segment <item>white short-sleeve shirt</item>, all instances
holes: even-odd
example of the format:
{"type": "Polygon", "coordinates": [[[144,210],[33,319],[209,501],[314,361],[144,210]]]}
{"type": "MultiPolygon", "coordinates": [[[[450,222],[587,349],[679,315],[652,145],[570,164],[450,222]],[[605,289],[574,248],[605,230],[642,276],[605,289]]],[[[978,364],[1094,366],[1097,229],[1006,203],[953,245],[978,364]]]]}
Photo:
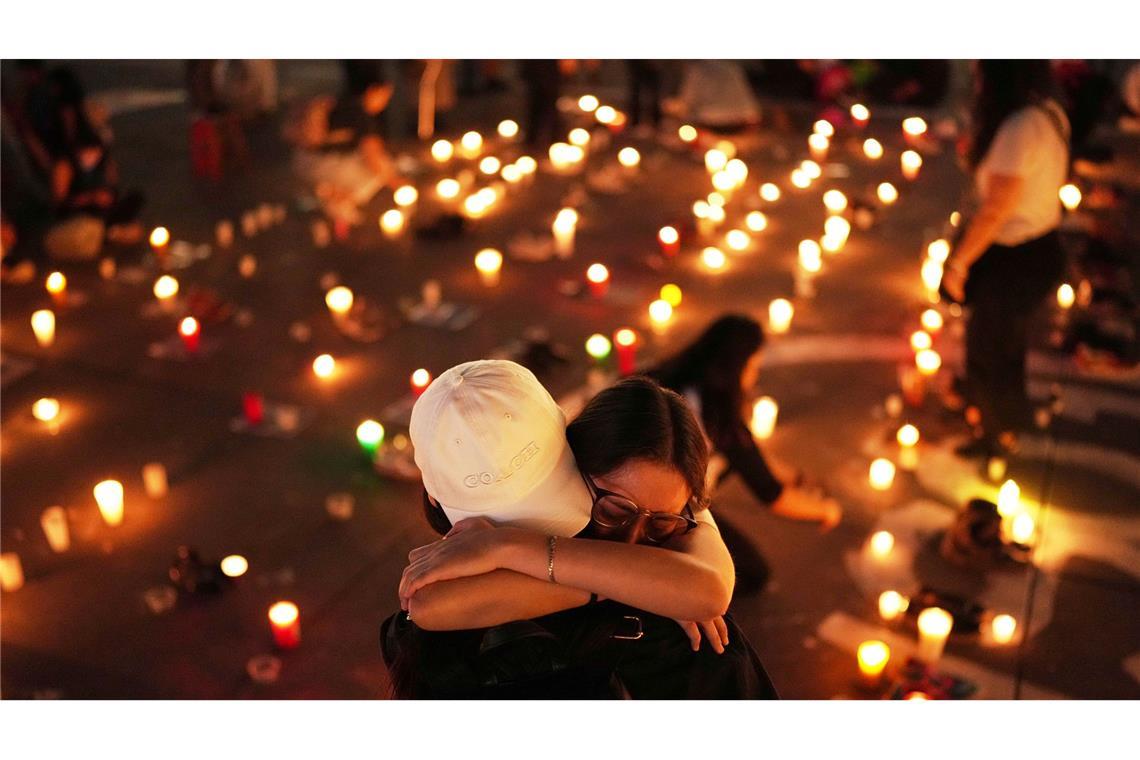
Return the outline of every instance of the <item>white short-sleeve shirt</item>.
{"type": "Polygon", "coordinates": [[[1021,195],[1011,216],[999,231],[995,240],[999,244],[1012,246],[1040,237],[1059,226],[1061,219],[1059,189],[1068,180],[1068,143],[1069,125],[1062,108],[1051,99],[1038,106],[1026,107],[1009,116],[999,128],[987,152],[976,170],[977,189],[983,201],[988,197],[992,175],[1021,177],[1024,181],[1021,195]],[[1057,124],[1042,108],[1049,108],[1057,117],[1057,124]]]}

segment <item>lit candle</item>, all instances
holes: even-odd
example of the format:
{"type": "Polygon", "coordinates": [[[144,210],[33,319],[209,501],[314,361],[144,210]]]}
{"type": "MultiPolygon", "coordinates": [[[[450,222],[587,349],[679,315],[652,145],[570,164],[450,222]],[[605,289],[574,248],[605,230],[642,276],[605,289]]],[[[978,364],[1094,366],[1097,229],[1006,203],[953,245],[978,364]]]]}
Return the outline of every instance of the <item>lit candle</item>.
{"type": "Polygon", "coordinates": [[[170,240],[170,234],[166,227],[155,227],[149,238],[149,242],[154,252],[161,257],[165,252],[170,240]]]}
{"type": "Polygon", "coordinates": [[[870,111],[864,104],[856,103],[851,106],[850,110],[850,114],[855,124],[860,128],[865,127],[869,120],[870,116],[870,111]]]}
{"type": "Polygon", "coordinates": [[[809,151],[812,158],[817,161],[823,161],[826,159],[830,142],[827,136],[818,133],[814,133],[808,139],[809,151]]]}
{"type": "Polygon", "coordinates": [[[578,127],[570,131],[568,137],[570,144],[584,148],[588,145],[591,139],[590,133],[585,129],[578,127]]]}
{"type": "Polygon", "coordinates": [[[394,192],[393,197],[395,204],[402,208],[408,208],[414,206],[418,200],[418,192],[414,186],[410,185],[403,185],[394,192]]]}
{"type": "Polygon", "coordinates": [[[823,250],[828,253],[836,253],[842,250],[845,243],[845,239],[838,237],[825,234],[820,240],[820,244],[823,250]]]}
{"type": "Polygon", "coordinates": [[[719,248],[713,247],[707,247],[702,250],[701,257],[701,261],[705,268],[711,272],[717,273],[721,272],[725,268],[727,261],[725,255],[719,248]]]}
{"type": "Polygon", "coordinates": [[[510,140],[516,138],[520,130],[518,123],[513,120],[507,119],[500,122],[497,127],[497,132],[503,139],[510,140]]]}
{"type": "Polygon", "coordinates": [[[931,348],[933,343],[931,335],[922,329],[911,334],[910,341],[910,345],[915,352],[926,350],[931,348]]]}
{"type": "Polygon", "coordinates": [[[457,197],[461,190],[461,185],[455,178],[444,178],[439,181],[436,186],[436,192],[439,197],[444,200],[449,201],[453,200],[457,197]]]}
{"type": "Polygon", "coordinates": [[[597,121],[602,124],[607,125],[614,125],[618,119],[618,113],[612,106],[604,105],[595,109],[594,113],[597,121]]]}
{"type": "Polygon", "coordinates": [[[811,185],[811,178],[802,168],[796,168],[791,174],[790,179],[793,186],[799,189],[805,189],[811,185]]]}
{"type": "Polygon", "coordinates": [[[1010,518],[1019,513],[1021,509],[1020,494],[1020,488],[1014,480],[1010,479],[1004,482],[999,490],[997,502],[997,508],[999,515],[1005,518],[1010,518]]]}
{"type": "Polygon", "coordinates": [[[813,134],[817,134],[829,138],[833,136],[835,131],[834,127],[831,122],[825,119],[819,119],[813,123],[813,134]]]}
{"type": "Polygon", "coordinates": [[[1077,186],[1073,184],[1066,184],[1060,188],[1059,193],[1060,200],[1065,208],[1069,211],[1075,211],[1080,205],[1082,198],[1081,192],[1077,186]]]}
{"type": "Polygon", "coordinates": [[[750,429],[753,436],[762,440],[768,439],[773,433],[778,414],[778,404],[771,397],[763,396],[754,403],[751,416],[750,429]]]}
{"type": "Polygon", "coordinates": [[[912,424],[907,423],[898,429],[896,438],[900,446],[904,448],[911,448],[917,445],[920,439],[920,434],[917,428],[912,424]]]}
{"type": "Polygon", "coordinates": [[[251,254],[243,254],[238,261],[238,269],[239,273],[243,278],[248,279],[252,278],[256,274],[257,266],[257,259],[251,254]]]}
{"type": "Polygon", "coordinates": [[[944,270],[941,263],[933,259],[928,258],[923,263],[921,270],[921,278],[926,289],[932,293],[936,293],[940,285],[944,270]]]}
{"type": "Polygon", "coordinates": [[[526,176],[533,176],[537,170],[537,162],[532,156],[525,155],[518,158],[515,163],[523,173],[526,176]]]}
{"type": "Polygon", "coordinates": [[[768,221],[766,215],[759,211],[752,211],[746,215],[745,223],[749,230],[756,232],[764,231],[768,225],[768,221]]]}
{"type": "Polygon", "coordinates": [[[987,463],[987,475],[991,481],[995,482],[1000,480],[1005,476],[1007,468],[1007,464],[1005,459],[1001,457],[991,457],[987,463]]]}
{"type": "Polygon", "coordinates": [[[678,135],[682,142],[688,143],[692,143],[698,138],[698,131],[691,125],[685,124],[678,128],[678,135]]]}
{"type": "Polygon", "coordinates": [[[628,170],[636,170],[640,162],[640,154],[634,147],[625,147],[619,151],[618,156],[619,163],[628,170]]]}
{"type": "Polygon", "coordinates": [[[1008,614],[1003,613],[995,616],[991,622],[991,633],[994,642],[1002,645],[1009,644],[1013,639],[1017,626],[1017,622],[1015,618],[1008,614]]]}
{"type": "Polygon", "coordinates": [[[573,255],[576,226],[578,215],[575,210],[568,208],[563,208],[557,215],[552,225],[552,232],[555,243],[555,250],[560,257],[565,258],[573,255]]]}
{"type": "Polygon", "coordinates": [[[821,249],[820,244],[813,240],[803,240],[799,243],[798,250],[799,267],[806,272],[814,274],[819,272],[822,266],[821,249]]]}
{"type": "Polygon", "coordinates": [[[219,248],[228,248],[232,245],[234,238],[234,228],[233,223],[228,220],[222,220],[217,223],[215,227],[215,239],[219,248]]]}
{"type": "Polygon", "coordinates": [[[587,340],[585,344],[585,349],[588,355],[592,357],[599,366],[609,355],[612,349],[612,345],[610,341],[606,336],[599,334],[593,334],[587,340]]]}
{"type": "Polygon", "coordinates": [[[669,226],[665,226],[660,229],[658,235],[658,242],[662,253],[665,257],[670,258],[676,255],[679,251],[679,234],[675,227],[669,226]]]}
{"type": "Polygon", "coordinates": [[[765,201],[770,203],[778,201],[781,195],[781,191],[777,185],[770,182],[762,184],[759,189],[759,196],[765,201]]]}
{"type": "Polygon", "coordinates": [[[919,613],[917,621],[919,634],[919,640],[916,658],[931,666],[937,663],[941,656],[944,647],[953,625],[953,619],[949,612],[943,609],[935,607],[930,607],[919,613]]]}
{"type": "Polygon", "coordinates": [[[494,287],[499,283],[503,259],[502,253],[495,249],[487,248],[476,253],[474,263],[483,285],[487,287],[494,287]]]}
{"type": "Polygon", "coordinates": [[[432,381],[432,377],[429,371],[423,368],[419,368],[413,372],[410,378],[410,385],[414,397],[418,399],[421,394],[425,391],[432,381]]]}
{"type": "Polygon", "coordinates": [[[198,321],[193,317],[188,316],[181,320],[179,326],[179,332],[185,351],[189,354],[195,354],[198,352],[200,343],[200,326],[198,321]]]}
{"type": "Polygon", "coordinates": [[[843,217],[839,216],[829,216],[824,225],[825,236],[836,239],[843,243],[847,242],[851,229],[851,225],[849,221],[843,217]]]}
{"type": "Polygon", "coordinates": [[[712,148],[706,152],[704,159],[706,170],[711,174],[721,171],[727,165],[728,159],[727,155],[722,151],[716,148],[712,148]]]}
{"type": "Polygon", "coordinates": [[[398,209],[391,209],[383,213],[379,220],[379,225],[385,236],[391,239],[400,235],[404,228],[405,224],[405,218],[403,212],[398,209]]]}
{"type": "Polygon", "coordinates": [[[13,552],[0,553],[0,588],[7,592],[18,591],[24,584],[25,580],[19,555],[13,552]]]}
{"type": "Polygon", "coordinates": [[[46,290],[51,296],[53,302],[58,309],[66,306],[67,298],[67,278],[60,272],[56,271],[51,273],[46,279],[45,286],[46,290]]]}
{"type": "Polygon", "coordinates": [[[943,265],[949,256],[951,248],[949,242],[944,239],[937,239],[929,244],[927,248],[927,255],[929,259],[943,265]]]}
{"type": "Polygon", "coordinates": [[[883,182],[878,185],[877,190],[877,194],[879,199],[883,204],[888,206],[894,204],[898,198],[898,192],[894,185],[889,182],[883,182]]]}
{"type": "Polygon", "coordinates": [[[70,536],[66,510],[61,506],[52,506],[45,509],[41,516],[41,526],[49,545],[54,552],[59,553],[67,551],[70,546],[70,536]]]}
{"type": "Polygon", "coordinates": [[[736,188],[737,184],[733,176],[723,169],[713,174],[712,179],[713,188],[722,193],[730,193],[736,188]]]}
{"type": "Polygon", "coordinates": [[[383,441],[385,434],[384,427],[378,422],[372,419],[368,419],[359,424],[356,430],[356,435],[358,442],[370,460],[374,458],[379,447],[383,441]]]}
{"type": "Polygon", "coordinates": [[[911,144],[917,144],[918,140],[927,132],[927,123],[920,117],[915,116],[906,118],[902,123],[902,128],[907,142],[911,144]]]}
{"type": "Polygon", "coordinates": [[[913,692],[908,692],[904,699],[907,701],[929,701],[930,697],[923,692],[919,691],[911,691],[913,692]]]}
{"type": "Polygon", "coordinates": [[[41,398],[34,403],[32,409],[33,417],[39,421],[45,423],[49,428],[53,434],[58,431],[57,424],[60,407],[58,400],[51,398],[41,398]]]}
{"type": "Polygon", "coordinates": [[[431,148],[431,154],[434,160],[440,163],[444,163],[450,160],[454,153],[454,147],[452,143],[446,140],[441,139],[434,142],[431,148]]]}
{"type": "Polygon", "coordinates": [[[257,426],[261,424],[264,418],[264,406],[262,397],[259,393],[253,392],[245,392],[242,397],[242,403],[243,415],[247,423],[252,426],[257,426]]]}
{"type": "Polygon", "coordinates": [[[649,305],[648,310],[650,319],[653,326],[658,332],[667,327],[671,320],[673,312],[673,306],[667,301],[663,299],[659,299],[654,301],[649,305]]]}
{"type": "Polygon", "coordinates": [[[503,167],[500,174],[505,181],[510,185],[514,185],[521,181],[524,175],[521,169],[515,164],[510,164],[503,167]]]}
{"type": "Polygon", "coordinates": [[[301,636],[298,607],[293,603],[286,601],[278,601],[270,607],[268,613],[275,645],[281,649],[292,649],[300,645],[301,636]]]}
{"type": "Polygon", "coordinates": [[[781,298],[777,298],[770,302],[768,312],[768,327],[771,332],[777,334],[782,334],[787,332],[790,326],[794,313],[794,307],[788,300],[781,298]]]}
{"type": "Polygon", "coordinates": [[[869,138],[864,141],[863,146],[864,153],[867,158],[873,160],[879,160],[883,155],[883,146],[877,139],[869,138]]]}
{"type": "Polygon", "coordinates": [[[487,156],[480,161],[478,166],[481,173],[490,176],[498,173],[502,165],[500,160],[494,156],[487,156]]]}
{"type": "Polygon", "coordinates": [[[1059,307],[1066,310],[1072,307],[1075,302],[1075,292],[1073,287],[1069,283],[1064,283],[1057,289],[1057,300],[1059,307]]]}
{"type": "Polygon", "coordinates": [[[893,590],[889,590],[881,593],[879,597],[878,604],[879,614],[884,621],[889,623],[898,620],[905,612],[909,605],[909,599],[893,590]]]}
{"type": "Polygon", "coordinates": [[[336,371],[336,361],[334,357],[326,353],[320,355],[315,358],[312,364],[312,369],[315,376],[322,380],[330,379],[336,371]]]}
{"type": "Polygon", "coordinates": [[[594,263],[587,268],[586,277],[591,295],[596,298],[600,298],[604,296],[608,290],[610,279],[610,275],[607,267],[600,263],[594,263]]]}
{"type": "Polygon", "coordinates": [[[902,173],[905,179],[910,180],[914,180],[918,175],[923,162],[921,155],[912,150],[907,150],[902,153],[900,157],[900,161],[902,173]]]}
{"type": "Polygon", "coordinates": [[[817,162],[810,160],[801,161],[800,168],[806,176],[813,180],[822,177],[822,169],[817,162]]]}
{"type": "Polygon", "coordinates": [[[883,641],[864,641],[859,646],[857,652],[858,665],[863,683],[867,686],[873,688],[881,682],[882,675],[890,657],[890,649],[883,641]]]}
{"type": "Polygon", "coordinates": [[[671,307],[675,308],[681,304],[683,299],[683,293],[680,287],[673,283],[669,283],[660,287],[659,294],[660,299],[668,303],[671,307]]]}
{"type": "Polygon", "coordinates": [[[241,555],[228,555],[220,561],[219,565],[223,574],[230,578],[238,578],[245,574],[248,570],[248,561],[241,555]]]}
{"type": "Polygon", "coordinates": [[[922,349],[916,355],[915,360],[916,366],[921,374],[928,377],[937,373],[941,366],[941,358],[939,354],[932,349],[922,349]]]}
{"type": "Polygon", "coordinates": [[[869,481],[872,488],[881,491],[885,491],[891,488],[895,474],[896,469],[894,464],[889,460],[882,458],[877,458],[871,464],[869,470],[869,481]]]}
{"type": "Polygon", "coordinates": [[[932,334],[936,334],[942,329],[944,322],[942,315],[937,311],[933,309],[927,309],[922,314],[920,319],[921,323],[925,330],[932,334]]]}
{"type": "Polygon", "coordinates": [[[728,161],[723,171],[732,182],[733,189],[738,188],[743,185],[748,175],[748,169],[746,164],[739,158],[735,158],[728,161]]]}
{"type": "Polygon", "coordinates": [[[165,497],[168,492],[168,478],[166,469],[163,464],[156,462],[152,462],[143,466],[142,471],[145,492],[149,498],[158,499],[165,497]]]}
{"type": "Polygon", "coordinates": [[[180,287],[178,280],[170,275],[162,275],[156,281],[153,287],[153,292],[163,310],[168,312],[173,310],[176,302],[174,300],[179,291],[180,287]]]}
{"type": "Polygon", "coordinates": [[[477,156],[481,150],[483,145],[483,139],[480,133],[476,131],[468,131],[460,138],[460,152],[462,156],[469,159],[477,156]]]}
{"type": "Polygon", "coordinates": [[[109,526],[117,526],[122,523],[124,512],[124,493],[122,484],[115,480],[105,480],[94,486],[93,493],[103,518],[109,526]]]}
{"type": "Polygon", "coordinates": [[[613,343],[616,348],[620,375],[624,377],[633,374],[636,368],[636,359],[638,336],[634,330],[627,328],[621,328],[614,333],[613,343]]]}
{"type": "Polygon", "coordinates": [[[744,230],[734,229],[725,234],[725,243],[731,250],[739,252],[746,250],[752,240],[744,230]]]}
{"type": "Polygon", "coordinates": [[[354,302],[354,294],[350,289],[344,286],[335,286],[326,293],[325,301],[334,319],[344,318],[351,310],[354,302]]]}
{"type": "Polygon", "coordinates": [[[825,206],[832,214],[838,214],[843,212],[848,206],[848,201],[845,195],[839,190],[833,189],[825,192],[822,199],[825,206]]]}
{"type": "Polygon", "coordinates": [[[37,343],[44,348],[50,347],[54,342],[56,322],[54,312],[45,309],[35,311],[31,317],[31,324],[37,343]]]}

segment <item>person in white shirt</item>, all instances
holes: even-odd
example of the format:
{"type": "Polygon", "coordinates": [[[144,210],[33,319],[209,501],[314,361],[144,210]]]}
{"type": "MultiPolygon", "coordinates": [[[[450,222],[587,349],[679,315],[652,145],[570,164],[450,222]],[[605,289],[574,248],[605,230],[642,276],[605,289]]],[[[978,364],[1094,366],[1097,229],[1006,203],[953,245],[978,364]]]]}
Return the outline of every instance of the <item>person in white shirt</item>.
{"type": "Polygon", "coordinates": [[[950,297],[971,307],[966,336],[965,396],[980,412],[980,426],[975,427],[975,440],[958,451],[963,456],[1017,453],[1016,430],[1029,422],[1031,410],[1025,387],[1025,361],[1031,315],[1064,274],[1065,258],[1056,231],[1062,218],[1058,190],[1066,182],[1069,168],[1069,122],[1052,95],[1053,83],[1049,61],[993,61],[978,61],[972,132],[966,159],[973,173],[980,205],[947,262],[941,287],[950,297]]]}

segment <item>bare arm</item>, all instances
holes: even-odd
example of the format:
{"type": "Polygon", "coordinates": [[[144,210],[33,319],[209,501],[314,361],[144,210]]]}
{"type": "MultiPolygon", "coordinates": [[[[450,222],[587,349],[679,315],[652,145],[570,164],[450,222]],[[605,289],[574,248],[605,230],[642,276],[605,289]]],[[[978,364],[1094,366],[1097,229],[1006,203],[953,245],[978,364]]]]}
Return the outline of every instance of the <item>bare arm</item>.
{"type": "MultiPolygon", "coordinates": [[[[456,578],[467,578],[488,585],[479,587],[495,604],[504,604],[511,592],[527,597],[510,600],[511,610],[536,605],[549,612],[556,601],[546,595],[562,593],[561,586],[585,590],[656,614],[680,620],[707,620],[724,613],[731,599],[736,574],[731,559],[716,528],[706,522],[664,547],[632,545],[593,539],[558,538],[555,553],[555,585],[547,580],[548,548],[546,535],[507,527],[464,532],[413,551],[400,588],[401,601],[405,606],[427,587],[456,578]],[[536,582],[510,589],[499,586],[504,575],[492,576],[495,570],[511,570],[536,582]]],[[[451,627],[472,627],[462,602],[445,601],[451,592],[444,585],[430,601],[464,618],[451,627]]],[[[564,609],[581,604],[581,597],[561,597],[564,609]]],[[[519,618],[514,614],[496,622],[519,618]]]]}
{"type": "Polygon", "coordinates": [[[1001,228],[1010,217],[1023,191],[1024,181],[1021,177],[995,174],[990,179],[988,196],[984,201],[976,216],[970,222],[954,252],[952,262],[964,272],[975,262],[994,241],[1001,228]]]}
{"type": "Polygon", "coordinates": [[[553,584],[508,570],[496,570],[486,574],[437,582],[421,588],[407,603],[408,613],[417,625],[426,630],[449,630],[488,627],[512,621],[539,617],[584,605],[589,601],[590,592],[559,584],[553,584]]]}

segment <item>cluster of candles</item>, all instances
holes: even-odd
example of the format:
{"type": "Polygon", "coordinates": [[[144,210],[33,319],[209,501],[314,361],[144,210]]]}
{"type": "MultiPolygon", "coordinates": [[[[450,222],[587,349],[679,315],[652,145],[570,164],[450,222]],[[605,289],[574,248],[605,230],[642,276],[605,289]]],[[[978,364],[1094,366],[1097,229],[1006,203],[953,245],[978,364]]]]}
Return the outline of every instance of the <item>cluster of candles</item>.
{"type": "Polygon", "coordinates": [[[623,327],[613,333],[612,339],[598,333],[592,335],[585,341],[585,349],[587,353],[599,367],[605,362],[612,352],[616,351],[619,374],[624,377],[632,374],[636,371],[637,353],[641,340],[637,332],[631,328],[623,327]]]}

